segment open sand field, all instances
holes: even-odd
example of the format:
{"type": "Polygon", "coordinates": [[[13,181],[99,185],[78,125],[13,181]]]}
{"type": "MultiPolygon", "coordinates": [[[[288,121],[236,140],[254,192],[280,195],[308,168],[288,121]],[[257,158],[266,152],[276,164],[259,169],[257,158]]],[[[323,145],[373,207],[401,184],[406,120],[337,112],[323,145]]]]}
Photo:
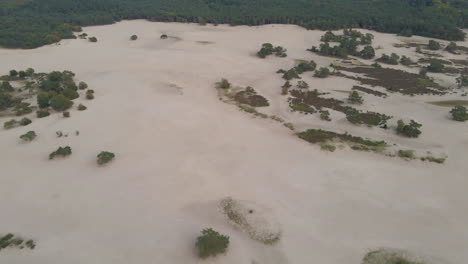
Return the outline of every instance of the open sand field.
{"type": "MultiPolygon", "coordinates": [[[[305,263],[358,264],[369,250],[383,247],[403,249],[424,257],[428,263],[459,264],[468,262],[468,161],[468,124],[449,120],[449,108],[425,103],[429,101],[465,99],[458,94],[410,96],[394,93],[385,98],[362,93],[364,104],[356,108],[393,115],[388,125],[394,129],[399,118],[416,120],[423,124],[421,137],[414,139],[400,137],[393,131],[349,124],[342,113],[331,111],[332,122],[324,122],[317,116],[290,112],[280,87],[284,82],[276,72],[279,68],[290,69],[298,59],[313,60],[322,68],[335,60],[305,51],[313,45],[318,46],[322,31],[309,31],[293,25],[268,25],[260,27],[156,23],[139,20],[121,22],[113,25],[84,28],[84,32],[99,39],[95,44],[79,38],[31,50],[0,50],[0,73],[5,74],[11,69],[33,68],[38,72],[70,70],[76,73],[76,79],[87,82],[97,98],[83,103],[89,108],[79,113],[74,107],[67,120],[58,114],[34,120],[30,126],[0,131],[0,233],[13,233],[33,238],[38,246],[33,250],[1,250],[0,263],[11,264],[36,263],[99,264],[157,263],[296,264],[305,263]],[[270,101],[271,105],[258,111],[280,117],[293,123],[297,132],[310,128],[319,128],[381,140],[413,149],[418,153],[429,152],[448,157],[444,164],[402,159],[369,152],[353,151],[347,147],[329,153],[300,139],[293,132],[274,120],[255,117],[220,99],[214,83],[225,77],[235,86],[251,86],[270,101]],[[273,245],[265,245],[254,240],[228,223],[218,209],[218,202],[227,196],[261,205],[281,228],[281,239],[273,245]],[[194,243],[201,229],[210,227],[231,237],[227,254],[204,260],[197,258],[194,243]],[[260,60],[255,54],[265,41],[282,46],[289,52],[286,58],[271,56],[260,60]],[[73,156],[48,161],[48,153],[65,144],[73,147],[73,156]],[[116,160],[104,167],[96,166],[95,156],[103,149],[115,152],[116,160]],[[29,143],[21,143],[18,136],[29,130],[38,132],[37,140],[29,143]],[[57,138],[56,131],[69,133],[68,137],[57,138]],[[138,41],[129,41],[132,34],[138,35],[138,41]],[[160,34],[167,34],[169,39],[161,40],[160,34]]],[[[336,90],[349,90],[357,81],[334,76],[324,79],[313,78],[311,73],[304,73],[303,77],[313,89],[331,93],[327,95],[344,101],[348,94],[336,90]]],[[[394,52],[417,59],[413,49],[397,48],[391,45],[409,40],[395,35],[372,32],[375,36],[376,55],[394,52]]],[[[446,87],[455,87],[455,77],[429,73],[437,82],[446,87]]],[[[392,67],[418,73],[418,68],[405,68],[401,65],[392,67]]],[[[411,41],[426,43],[426,38],[412,36],[411,41]]],[[[445,59],[461,57],[445,53],[445,59]]],[[[1,124],[10,118],[0,117],[1,124]]],[[[457,45],[468,46],[467,41],[457,45]]]]}

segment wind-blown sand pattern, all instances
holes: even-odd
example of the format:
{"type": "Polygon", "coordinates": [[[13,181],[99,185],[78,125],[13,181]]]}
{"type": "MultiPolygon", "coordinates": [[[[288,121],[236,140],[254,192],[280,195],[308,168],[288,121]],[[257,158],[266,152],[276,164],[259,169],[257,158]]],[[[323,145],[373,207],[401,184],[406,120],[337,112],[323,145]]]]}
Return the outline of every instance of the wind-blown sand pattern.
{"type": "MultiPolygon", "coordinates": [[[[76,79],[87,83],[95,92],[95,99],[86,102],[87,110],[82,112],[72,109],[70,119],[57,114],[35,120],[29,126],[0,131],[0,185],[1,233],[12,233],[33,238],[37,246],[34,250],[1,250],[0,263],[74,264],[91,263],[108,264],[150,263],[297,264],[301,263],[356,264],[371,250],[383,247],[403,249],[416,254],[432,256],[448,264],[467,263],[468,221],[467,170],[468,132],[467,123],[450,121],[447,109],[426,102],[467,99],[457,94],[411,96],[389,92],[382,87],[366,86],[389,96],[381,97],[363,92],[364,104],[355,108],[394,116],[386,130],[375,127],[357,126],[347,122],[343,113],[330,110],[331,122],[321,121],[318,114],[306,115],[290,111],[286,97],[280,94],[284,81],[276,70],[293,68],[296,60],[313,60],[322,68],[338,59],[319,56],[305,50],[319,43],[322,31],[309,31],[293,25],[269,25],[260,27],[156,23],[138,20],[84,28],[84,32],[99,39],[95,44],[82,39],[70,40],[32,50],[0,50],[0,73],[32,67],[38,72],[70,70],[76,73],[76,79]],[[447,155],[448,159],[442,164],[393,158],[368,152],[353,151],[347,147],[331,153],[298,138],[294,133],[311,128],[329,130],[379,140],[424,154],[447,155]],[[228,196],[260,204],[273,211],[277,222],[281,224],[281,238],[275,244],[265,245],[236,230],[218,210],[218,200],[228,196]],[[214,83],[225,77],[236,87],[251,86],[271,104],[257,111],[294,123],[295,132],[271,119],[256,118],[220,100],[214,83]],[[199,261],[194,248],[195,240],[201,230],[207,226],[231,237],[226,255],[199,261]],[[421,137],[414,139],[400,137],[393,131],[399,118],[413,119],[423,124],[421,137]],[[265,41],[286,47],[288,56],[260,59],[254,54],[265,41]],[[74,154],[65,159],[48,161],[50,151],[66,145],[72,146],[74,154]],[[116,153],[116,158],[109,166],[97,167],[95,157],[103,149],[116,153]],[[30,130],[36,131],[39,136],[33,141],[23,145],[18,136],[30,130]],[[56,131],[73,134],[78,130],[80,135],[57,138],[56,131]],[[132,34],[138,35],[138,41],[128,40],[132,34]],[[160,39],[161,34],[167,34],[170,38],[160,39]]],[[[312,89],[330,93],[328,97],[345,101],[348,95],[339,91],[351,91],[353,86],[363,86],[353,79],[334,76],[324,79],[314,78],[310,71],[301,75],[312,89]]],[[[396,48],[393,44],[403,44],[410,39],[373,32],[377,56],[394,52],[419,60],[413,48],[396,48]]],[[[443,87],[455,88],[455,76],[429,73],[443,87]]],[[[419,68],[384,65],[418,74],[419,68]]],[[[445,60],[465,58],[444,51],[445,60]]],[[[427,43],[428,38],[412,37],[410,42],[427,43]]],[[[0,117],[0,123],[7,121],[9,117],[0,117]]]]}

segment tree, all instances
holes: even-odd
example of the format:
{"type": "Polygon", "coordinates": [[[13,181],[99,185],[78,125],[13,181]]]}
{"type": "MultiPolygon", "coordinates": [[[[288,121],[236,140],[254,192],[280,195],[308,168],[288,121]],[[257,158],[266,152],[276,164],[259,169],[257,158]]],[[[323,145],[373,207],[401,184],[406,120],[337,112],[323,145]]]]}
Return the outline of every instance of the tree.
{"type": "Polygon", "coordinates": [[[257,52],[257,56],[261,58],[265,58],[267,56],[272,54],[274,49],[272,44],[270,43],[263,43],[261,49],[257,52]]]}
{"type": "Polygon", "coordinates": [[[231,86],[231,85],[228,80],[223,78],[223,79],[220,80],[222,81],[217,82],[216,85],[217,88],[225,89],[229,89],[231,86]]]}
{"type": "Polygon", "coordinates": [[[444,68],[445,68],[443,64],[439,61],[437,60],[431,60],[429,65],[427,66],[427,70],[430,72],[443,72],[444,68]]]}
{"type": "Polygon", "coordinates": [[[441,47],[439,42],[433,40],[429,40],[428,47],[431,50],[439,50],[441,47]]]}
{"type": "Polygon", "coordinates": [[[360,57],[364,59],[371,59],[375,57],[375,51],[373,47],[369,45],[367,45],[360,51],[359,56],[360,57]]]}
{"type": "Polygon", "coordinates": [[[39,92],[37,95],[37,101],[39,108],[46,108],[50,106],[49,102],[51,97],[51,93],[45,92],[39,92]]]}
{"type": "Polygon", "coordinates": [[[421,133],[420,128],[423,126],[413,120],[411,120],[409,124],[405,124],[403,120],[398,120],[397,133],[403,135],[407,137],[418,137],[421,133]]]}
{"type": "Polygon", "coordinates": [[[97,156],[97,161],[98,165],[102,165],[107,163],[111,161],[115,158],[115,154],[111,152],[105,151],[101,151],[97,156]]]}
{"type": "Polygon", "coordinates": [[[196,245],[198,249],[199,255],[202,258],[206,258],[211,256],[215,256],[219,254],[224,253],[228,247],[229,243],[229,237],[221,234],[217,232],[210,228],[202,230],[202,235],[197,238],[196,245]]]}
{"type": "Polygon", "coordinates": [[[329,76],[330,74],[330,70],[326,67],[323,67],[319,68],[319,70],[316,70],[314,74],[314,77],[323,78],[325,78],[329,76]]]}
{"type": "Polygon", "coordinates": [[[12,77],[16,77],[18,74],[19,73],[15,70],[10,70],[9,76],[10,75],[12,77]]]}
{"type": "Polygon", "coordinates": [[[457,46],[455,42],[451,42],[446,46],[445,50],[451,53],[456,54],[457,48],[457,46]]]}
{"type": "Polygon", "coordinates": [[[13,92],[14,90],[14,89],[8,81],[3,81],[0,86],[0,92],[13,92]]]}
{"type": "Polygon", "coordinates": [[[309,87],[309,85],[304,81],[298,81],[297,86],[297,88],[304,89],[310,88],[309,87]]]}
{"type": "Polygon", "coordinates": [[[27,76],[25,71],[20,71],[18,75],[19,75],[19,77],[23,79],[24,78],[27,76]]]}
{"type": "Polygon", "coordinates": [[[54,110],[59,111],[63,111],[69,109],[73,104],[73,102],[62,94],[57,94],[59,95],[54,95],[50,100],[50,105],[54,110]]]}
{"type": "Polygon", "coordinates": [[[138,36],[136,35],[132,35],[130,39],[133,41],[137,40],[138,38],[138,36]]]}
{"type": "Polygon", "coordinates": [[[348,98],[348,102],[352,103],[353,104],[361,104],[363,103],[363,99],[359,94],[357,91],[352,91],[348,98]]]}
{"type": "Polygon", "coordinates": [[[62,94],[66,97],[71,100],[73,100],[80,97],[79,96],[79,95],[77,91],[73,89],[67,88],[69,89],[65,89],[62,94]]]}
{"type": "Polygon", "coordinates": [[[450,111],[453,120],[460,121],[462,122],[468,120],[468,115],[467,108],[461,105],[457,105],[450,111]]]}
{"type": "Polygon", "coordinates": [[[26,75],[30,77],[32,77],[34,73],[35,72],[33,68],[28,68],[26,71],[26,75]]]}
{"type": "Polygon", "coordinates": [[[298,74],[301,74],[308,71],[314,71],[317,65],[312,59],[310,62],[301,62],[297,65],[294,68],[298,74]]]}

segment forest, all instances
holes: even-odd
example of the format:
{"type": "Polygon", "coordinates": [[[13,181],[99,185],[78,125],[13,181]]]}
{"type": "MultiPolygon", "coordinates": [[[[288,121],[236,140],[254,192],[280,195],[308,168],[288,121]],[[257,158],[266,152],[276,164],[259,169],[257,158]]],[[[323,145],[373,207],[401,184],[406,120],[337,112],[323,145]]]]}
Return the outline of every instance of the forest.
{"type": "Polygon", "coordinates": [[[294,24],[310,29],[331,30],[345,28],[362,28],[408,36],[417,35],[455,41],[464,39],[465,35],[460,29],[468,26],[468,0],[1,0],[0,5],[0,46],[8,48],[33,48],[57,42],[61,39],[75,38],[74,31],[81,31],[81,26],[110,24],[125,19],[146,19],[152,21],[175,22],[190,22],[202,24],[259,25],[276,23],[281,24],[294,24]]]}

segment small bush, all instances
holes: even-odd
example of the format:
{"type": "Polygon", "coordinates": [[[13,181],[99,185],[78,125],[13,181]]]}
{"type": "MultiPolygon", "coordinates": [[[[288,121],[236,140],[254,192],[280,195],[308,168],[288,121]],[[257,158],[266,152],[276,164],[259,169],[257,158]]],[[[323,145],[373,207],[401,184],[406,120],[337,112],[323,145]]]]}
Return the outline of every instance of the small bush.
{"type": "Polygon", "coordinates": [[[29,142],[33,140],[37,137],[37,134],[33,131],[28,131],[28,132],[20,136],[20,140],[21,139],[24,141],[29,142]]]}
{"type": "Polygon", "coordinates": [[[460,121],[462,122],[468,120],[468,115],[467,108],[461,105],[457,105],[450,111],[453,120],[460,121]]]}
{"type": "Polygon", "coordinates": [[[50,160],[55,158],[56,156],[60,156],[65,157],[71,155],[72,153],[71,147],[68,146],[64,147],[60,147],[55,151],[48,155],[50,160]]]}
{"type": "Polygon", "coordinates": [[[87,39],[90,41],[88,42],[93,42],[94,43],[98,41],[96,37],[91,37],[87,39]]]}
{"type": "Polygon", "coordinates": [[[427,71],[432,72],[443,72],[443,71],[445,67],[440,61],[435,60],[431,60],[429,66],[427,66],[427,71]]]}
{"type": "Polygon", "coordinates": [[[456,54],[457,46],[455,42],[451,42],[446,46],[445,50],[451,53],[456,54]]]}
{"type": "Polygon", "coordinates": [[[414,157],[414,151],[412,150],[399,150],[398,152],[398,156],[402,158],[404,158],[413,159],[414,157]]]}
{"type": "Polygon", "coordinates": [[[73,103],[70,99],[65,96],[61,94],[57,94],[59,95],[54,95],[50,100],[50,105],[54,110],[59,111],[63,111],[69,109],[73,104],[73,103]]]}
{"type": "Polygon", "coordinates": [[[137,35],[133,35],[129,38],[133,41],[134,41],[138,39],[138,36],[137,35]]]}
{"type": "Polygon", "coordinates": [[[4,124],[4,128],[6,129],[10,129],[16,127],[18,125],[18,121],[17,121],[13,119],[10,120],[5,122],[4,124]]]}
{"type": "Polygon", "coordinates": [[[163,34],[159,37],[162,39],[166,39],[169,37],[165,34],[163,34]]]}
{"type": "Polygon", "coordinates": [[[94,99],[94,90],[89,89],[89,90],[86,91],[86,99],[90,100],[94,99]]]}
{"type": "Polygon", "coordinates": [[[223,79],[220,80],[222,81],[217,82],[216,85],[217,88],[228,89],[232,86],[231,85],[228,80],[223,78],[223,79]]]}
{"type": "Polygon", "coordinates": [[[107,163],[113,160],[115,156],[115,154],[110,152],[104,151],[103,151],[97,155],[97,161],[98,165],[102,165],[107,163]]]}
{"type": "Polygon", "coordinates": [[[426,156],[428,157],[424,157],[420,159],[424,161],[426,160],[430,162],[438,163],[439,164],[443,164],[445,162],[446,158],[436,158],[432,156],[426,156]]]}
{"type": "Polygon", "coordinates": [[[86,83],[82,81],[80,82],[79,83],[78,88],[81,90],[87,89],[88,87],[87,83],[86,83]]]}
{"type": "Polygon", "coordinates": [[[428,47],[431,50],[439,50],[441,47],[440,43],[436,41],[432,40],[429,40],[428,47]]]}
{"type": "Polygon", "coordinates": [[[14,106],[14,111],[16,116],[19,116],[31,113],[34,110],[30,107],[30,103],[26,103],[22,102],[17,104],[14,106]]]}
{"type": "Polygon", "coordinates": [[[50,112],[46,109],[42,109],[37,111],[36,110],[36,114],[37,118],[41,118],[46,117],[50,115],[50,112]]]}
{"type": "Polygon", "coordinates": [[[397,133],[403,135],[407,137],[418,137],[421,133],[420,129],[418,129],[422,127],[422,125],[418,123],[413,120],[411,120],[409,124],[406,124],[402,121],[404,120],[398,120],[397,133]]]}
{"type": "Polygon", "coordinates": [[[79,111],[83,111],[87,109],[87,107],[82,104],[79,104],[77,108],[79,111]]]}
{"type": "Polygon", "coordinates": [[[320,69],[315,71],[314,76],[315,77],[321,78],[325,78],[329,76],[330,74],[330,70],[326,67],[321,67],[320,69]]]}
{"type": "Polygon", "coordinates": [[[20,123],[21,126],[25,126],[31,124],[32,122],[31,120],[27,118],[22,118],[24,119],[21,119],[19,123],[20,123]]]}
{"type": "Polygon", "coordinates": [[[400,58],[397,54],[393,53],[389,56],[386,54],[382,54],[382,56],[376,61],[380,62],[393,65],[397,65],[400,58]]]}
{"type": "Polygon", "coordinates": [[[70,117],[70,112],[66,111],[63,112],[63,117],[68,118],[70,117]]]}
{"type": "Polygon", "coordinates": [[[363,100],[362,95],[361,97],[357,91],[351,91],[353,92],[349,95],[348,100],[348,102],[354,104],[362,104],[363,102],[363,100]]]}
{"type": "Polygon", "coordinates": [[[320,110],[320,117],[322,120],[331,121],[330,115],[329,111],[325,110],[320,110]]]}
{"type": "Polygon", "coordinates": [[[222,235],[210,228],[202,230],[202,235],[197,238],[196,246],[199,252],[199,257],[206,258],[211,256],[215,256],[219,254],[225,253],[228,247],[229,243],[229,236],[222,235]]]}
{"type": "Polygon", "coordinates": [[[336,147],[333,145],[323,142],[321,142],[320,145],[321,150],[333,152],[336,150],[336,147]]]}
{"type": "Polygon", "coordinates": [[[309,87],[309,85],[304,81],[298,81],[297,86],[297,88],[304,89],[310,88],[309,87]]]}
{"type": "Polygon", "coordinates": [[[65,89],[62,94],[67,98],[71,100],[75,100],[73,99],[79,98],[79,95],[77,91],[73,89],[69,88],[67,89],[65,89]]]}

